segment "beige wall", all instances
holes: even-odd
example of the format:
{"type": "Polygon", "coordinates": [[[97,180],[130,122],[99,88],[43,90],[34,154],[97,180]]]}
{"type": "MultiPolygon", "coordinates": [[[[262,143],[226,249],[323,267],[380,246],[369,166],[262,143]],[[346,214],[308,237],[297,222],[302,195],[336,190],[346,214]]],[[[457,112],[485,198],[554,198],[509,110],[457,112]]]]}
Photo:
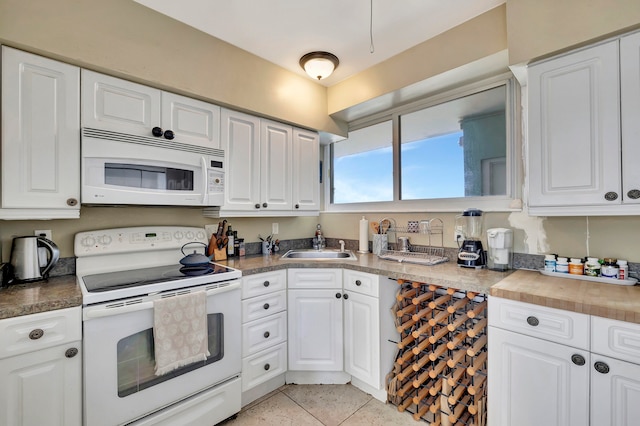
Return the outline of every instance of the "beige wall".
{"type": "Polygon", "coordinates": [[[603,37],[630,29],[640,27],[640,0],[507,0],[507,26],[509,57],[510,64],[519,64],[603,37]]]}
{"type": "Polygon", "coordinates": [[[0,42],[74,64],[178,92],[183,94],[306,127],[339,134],[344,132],[344,123],[336,123],[326,113],[326,88],[307,78],[302,77],[129,0],[0,0],[0,42]]]}

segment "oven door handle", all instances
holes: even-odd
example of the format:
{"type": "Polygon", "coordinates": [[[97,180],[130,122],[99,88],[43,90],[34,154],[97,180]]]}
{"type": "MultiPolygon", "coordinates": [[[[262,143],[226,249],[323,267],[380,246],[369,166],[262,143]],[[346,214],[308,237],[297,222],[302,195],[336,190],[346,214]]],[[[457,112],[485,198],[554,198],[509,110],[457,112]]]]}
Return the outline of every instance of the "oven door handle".
{"type": "Polygon", "coordinates": [[[203,156],[201,158],[201,164],[203,172],[203,182],[204,186],[203,188],[202,205],[205,205],[206,202],[209,189],[208,186],[209,186],[208,177],[207,159],[203,156]]]}
{"type": "MultiPolygon", "coordinates": [[[[145,302],[109,308],[102,306],[94,308],[92,307],[86,307],[83,311],[83,318],[86,319],[100,318],[118,315],[145,310],[149,309],[153,309],[154,302],[152,301],[145,302]]],[[[224,287],[218,287],[210,289],[206,291],[207,297],[213,294],[217,295],[240,288],[240,280],[224,287]]]]}

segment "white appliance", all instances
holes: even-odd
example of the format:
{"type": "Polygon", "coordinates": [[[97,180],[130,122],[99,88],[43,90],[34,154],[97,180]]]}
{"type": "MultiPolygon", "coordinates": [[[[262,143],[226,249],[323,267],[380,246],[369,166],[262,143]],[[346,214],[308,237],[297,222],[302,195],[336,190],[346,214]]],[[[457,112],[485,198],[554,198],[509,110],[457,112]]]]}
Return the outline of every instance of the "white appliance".
{"type": "Polygon", "coordinates": [[[81,147],[82,166],[81,181],[81,202],[85,204],[183,205],[188,206],[221,206],[224,202],[224,150],[204,147],[182,143],[176,140],[132,135],[105,130],[83,128],[81,147]]]}
{"type": "Polygon", "coordinates": [[[203,249],[207,241],[206,232],[203,228],[158,226],[99,230],[76,234],[74,250],[77,257],[77,280],[83,293],[83,336],[84,424],[92,426],[178,424],[211,426],[239,412],[241,407],[241,322],[240,271],[222,265],[212,264],[206,274],[191,276],[179,262],[183,255],[181,248],[187,243],[198,242],[185,248],[185,253],[203,249]],[[161,376],[154,376],[153,300],[172,297],[202,290],[207,292],[207,319],[209,355],[207,360],[191,364],[161,376]]]}
{"type": "Polygon", "coordinates": [[[506,228],[493,228],[487,230],[487,240],[488,246],[487,265],[490,270],[504,271],[512,269],[513,265],[512,259],[513,257],[513,252],[512,248],[513,244],[513,230],[506,228]]]}

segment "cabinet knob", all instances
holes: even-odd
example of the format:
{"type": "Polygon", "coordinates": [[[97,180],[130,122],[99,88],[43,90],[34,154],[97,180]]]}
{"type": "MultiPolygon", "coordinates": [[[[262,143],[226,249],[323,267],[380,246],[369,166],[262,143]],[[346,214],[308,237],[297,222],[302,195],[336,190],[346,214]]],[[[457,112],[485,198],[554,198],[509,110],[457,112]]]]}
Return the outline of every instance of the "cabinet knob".
{"type": "Polygon", "coordinates": [[[345,293],[343,296],[343,297],[345,300],[349,298],[348,294],[345,293]]]}
{"type": "Polygon", "coordinates": [[[39,339],[44,335],[44,331],[41,329],[34,329],[29,333],[29,337],[31,340],[35,340],[39,339]]]}
{"type": "Polygon", "coordinates": [[[173,131],[171,130],[166,130],[164,133],[164,135],[165,139],[172,140],[174,139],[175,135],[173,131]]]}
{"type": "Polygon", "coordinates": [[[260,204],[258,203],[256,203],[255,206],[256,209],[259,209],[260,208],[260,204]]]}
{"type": "Polygon", "coordinates": [[[262,205],[262,207],[266,208],[268,205],[265,201],[262,205]]]}
{"type": "Polygon", "coordinates": [[[299,204],[295,204],[295,208],[298,209],[299,209],[299,204]]]}
{"type": "Polygon", "coordinates": [[[269,306],[271,306],[267,303],[266,302],[263,306],[263,307],[265,310],[269,309],[269,306]]]}
{"type": "Polygon", "coordinates": [[[335,297],[338,299],[340,299],[342,296],[342,294],[340,293],[336,293],[335,297]]]}
{"type": "Polygon", "coordinates": [[[270,337],[270,332],[268,331],[267,330],[264,334],[264,338],[266,338],[270,337]]]}
{"type": "Polygon", "coordinates": [[[65,357],[70,358],[71,358],[75,357],[78,353],[78,349],[76,348],[70,348],[65,351],[65,357]]]}
{"type": "Polygon", "coordinates": [[[574,354],[571,356],[571,360],[575,365],[580,366],[581,366],[585,365],[586,361],[584,357],[582,355],[578,354],[574,354]]]}
{"type": "Polygon", "coordinates": [[[163,134],[163,130],[159,127],[154,127],[152,130],[152,132],[153,136],[157,137],[161,137],[163,134]]]}
{"type": "Polygon", "coordinates": [[[265,287],[269,287],[270,283],[267,279],[265,282],[264,280],[263,286],[265,287]]]}
{"type": "Polygon", "coordinates": [[[607,201],[614,201],[618,199],[618,195],[616,192],[610,191],[606,193],[605,192],[604,199],[607,201]]]}
{"type": "Polygon", "coordinates": [[[356,280],[355,282],[356,286],[361,286],[362,282],[360,280],[356,280]]]}
{"type": "Polygon", "coordinates": [[[610,369],[608,365],[604,362],[600,361],[597,361],[594,365],[595,370],[598,372],[602,374],[606,374],[609,373],[610,369]]]}
{"type": "Polygon", "coordinates": [[[72,207],[77,205],[78,203],[77,199],[73,198],[70,198],[66,200],[67,205],[72,207]]]}
{"type": "Polygon", "coordinates": [[[532,326],[538,326],[539,324],[539,320],[534,316],[529,316],[526,321],[527,321],[528,324],[532,326]]]}
{"type": "Polygon", "coordinates": [[[270,368],[270,363],[269,365],[268,363],[264,365],[264,370],[268,371],[270,368]]]}
{"type": "Polygon", "coordinates": [[[633,200],[640,198],[640,190],[636,189],[631,189],[633,190],[628,191],[627,196],[631,199],[635,199],[633,200]]]}

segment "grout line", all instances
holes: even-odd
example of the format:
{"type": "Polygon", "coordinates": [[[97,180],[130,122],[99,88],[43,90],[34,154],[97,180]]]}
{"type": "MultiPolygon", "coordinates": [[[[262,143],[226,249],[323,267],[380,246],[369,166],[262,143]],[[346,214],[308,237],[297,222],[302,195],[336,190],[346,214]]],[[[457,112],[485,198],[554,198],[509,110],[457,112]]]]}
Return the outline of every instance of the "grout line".
{"type": "Polygon", "coordinates": [[[302,409],[308,414],[315,419],[321,424],[324,426],[328,426],[307,410],[291,397],[284,392],[280,392],[282,393],[293,402],[302,409]]]}

